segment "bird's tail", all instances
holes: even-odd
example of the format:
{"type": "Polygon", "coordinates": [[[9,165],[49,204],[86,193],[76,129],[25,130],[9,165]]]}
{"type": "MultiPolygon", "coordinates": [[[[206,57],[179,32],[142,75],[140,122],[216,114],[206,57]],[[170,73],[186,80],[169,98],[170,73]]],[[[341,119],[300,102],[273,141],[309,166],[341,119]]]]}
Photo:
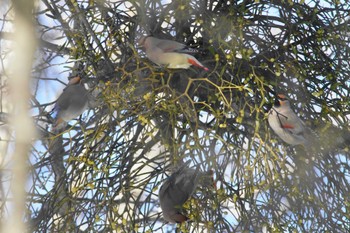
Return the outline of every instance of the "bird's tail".
{"type": "Polygon", "coordinates": [[[188,59],[188,63],[189,63],[194,66],[204,69],[205,71],[209,71],[210,70],[206,67],[196,59],[193,57],[189,57],[188,59]]]}

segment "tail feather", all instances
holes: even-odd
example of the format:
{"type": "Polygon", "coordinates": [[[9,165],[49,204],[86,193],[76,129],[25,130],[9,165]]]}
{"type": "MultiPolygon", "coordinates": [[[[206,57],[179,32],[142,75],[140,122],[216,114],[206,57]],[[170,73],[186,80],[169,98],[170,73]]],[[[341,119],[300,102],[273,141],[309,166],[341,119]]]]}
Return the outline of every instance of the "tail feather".
{"type": "Polygon", "coordinates": [[[209,71],[209,69],[201,64],[198,60],[192,58],[188,58],[188,63],[192,64],[193,65],[201,68],[205,70],[205,71],[209,71]]]}

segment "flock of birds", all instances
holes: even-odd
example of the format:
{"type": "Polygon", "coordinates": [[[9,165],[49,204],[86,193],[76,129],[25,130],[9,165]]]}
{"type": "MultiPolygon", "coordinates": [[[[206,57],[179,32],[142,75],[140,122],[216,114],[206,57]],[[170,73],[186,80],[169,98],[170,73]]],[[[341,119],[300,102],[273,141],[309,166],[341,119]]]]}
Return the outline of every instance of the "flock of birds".
{"type": "MultiPolygon", "coordinates": [[[[182,207],[186,201],[190,198],[199,185],[204,187],[215,186],[212,171],[207,172],[203,172],[198,169],[190,168],[187,163],[182,166],[177,168],[167,180],[162,185],[159,191],[159,200],[164,219],[171,223],[181,223],[189,219],[183,214],[182,207]]],[[[188,48],[183,44],[169,40],[159,39],[152,36],[146,36],[139,39],[139,44],[143,47],[148,58],[157,65],[164,66],[170,69],[187,69],[192,65],[208,71],[209,69],[206,67],[193,56],[188,53],[196,53],[198,51],[188,48]]],[[[279,94],[276,98],[274,105],[270,110],[268,114],[268,122],[273,131],[285,142],[291,145],[302,145],[306,146],[309,142],[308,137],[309,130],[302,121],[291,108],[289,101],[284,94],[279,94]]],[[[81,77],[73,77],[69,82],[67,86],[57,100],[53,110],[56,114],[55,121],[53,125],[53,132],[57,132],[65,127],[67,122],[77,117],[89,108],[89,103],[91,98],[81,81],[81,77]]]]}

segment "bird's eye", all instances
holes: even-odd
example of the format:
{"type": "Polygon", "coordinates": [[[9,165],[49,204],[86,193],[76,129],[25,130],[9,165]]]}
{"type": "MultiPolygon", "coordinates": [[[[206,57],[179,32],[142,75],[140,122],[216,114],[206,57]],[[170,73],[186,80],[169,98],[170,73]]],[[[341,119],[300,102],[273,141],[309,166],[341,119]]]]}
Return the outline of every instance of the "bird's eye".
{"type": "Polygon", "coordinates": [[[279,98],[276,98],[274,104],[274,106],[279,107],[281,105],[280,100],[279,98]]]}

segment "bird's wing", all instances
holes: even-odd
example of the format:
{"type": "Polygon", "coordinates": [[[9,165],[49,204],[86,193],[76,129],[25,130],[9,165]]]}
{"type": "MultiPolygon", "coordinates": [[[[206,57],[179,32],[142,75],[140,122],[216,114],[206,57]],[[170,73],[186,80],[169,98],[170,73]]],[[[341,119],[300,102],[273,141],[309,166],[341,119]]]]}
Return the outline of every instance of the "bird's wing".
{"type": "Polygon", "coordinates": [[[159,192],[159,196],[161,196],[165,195],[165,194],[169,188],[170,184],[171,184],[170,177],[162,184],[162,186],[160,188],[159,192]]]}
{"type": "Polygon", "coordinates": [[[305,126],[301,119],[293,112],[288,113],[290,114],[277,113],[277,116],[280,123],[281,127],[282,128],[288,132],[295,135],[302,135],[304,132],[305,126]],[[287,116],[288,114],[288,118],[287,116]]]}
{"type": "Polygon", "coordinates": [[[188,190],[188,188],[184,187],[182,183],[175,184],[175,178],[173,177],[169,177],[163,184],[160,189],[159,194],[160,201],[162,202],[164,206],[166,206],[174,208],[181,208],[181,207],[186,201],[190,196],[192,190],[188,190]]]}
{"type": "Polygon", "coordinates": [[[163,52],[176,52],[180,51],[186,47],[184,44],[175,41],[167,40],[159,40],[157,44],[156,42],[156,46],[161,49],[162,49],[163,52]]]}
{"type": "Polygon", "coordinates": [[[72,107],[74,107],[72,108],[79,107],[78,108],[83,106],[87,103],[88,99],[87,96],[88,92],[83,86],[79,85],[73,85],[71,86],[67,86],[64,90],[63,92],[57,100],[56,104],[54,108],[55,111],[64,111],[72,107]]]}

